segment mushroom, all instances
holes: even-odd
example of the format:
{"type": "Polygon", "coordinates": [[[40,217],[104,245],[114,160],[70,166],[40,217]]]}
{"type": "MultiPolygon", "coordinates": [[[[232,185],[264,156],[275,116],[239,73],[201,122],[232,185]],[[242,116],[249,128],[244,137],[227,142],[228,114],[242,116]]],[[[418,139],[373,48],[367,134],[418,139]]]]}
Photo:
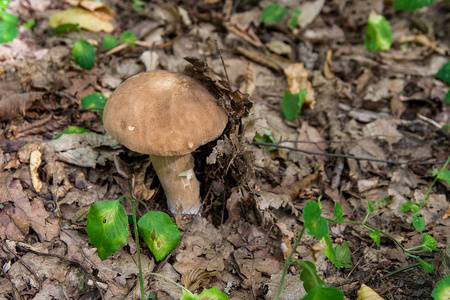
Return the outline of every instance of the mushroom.
{"type": "Polygon", "coordinates": [[[194,160],[191,153],[199,147],[215,139],[222,134],[228,121],[228,117],[226,111],[218,105],[217,101],[208,91],[205,87],[193,79],[184,75],[162,70],[155,70],[133,76],[118,86],[106,103],[103,116],[104,126],[107,132],[115,139],[128,148],[139,153],[149,154],[153,166],[165,192],[169,209],[175,213],[179,207],[183,214],[196,214],[201,207],[199,184],[194,172],[194,160]]]}

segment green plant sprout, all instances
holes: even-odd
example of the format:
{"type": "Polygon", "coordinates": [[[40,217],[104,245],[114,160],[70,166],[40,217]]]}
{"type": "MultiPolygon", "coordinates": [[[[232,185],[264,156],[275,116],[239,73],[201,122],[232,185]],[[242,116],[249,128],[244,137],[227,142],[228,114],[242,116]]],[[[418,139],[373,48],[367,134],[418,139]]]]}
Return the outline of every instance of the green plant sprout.
{"type": "MultiPolygon", "coordinates": [[[[449,60],[442,66],[436,75],[436,78],[444,82],[445,83],[450,84],[450,60],[449,60]]],[[[446,94],[444,101],[450,103],[450,89],[449,89],[446,94]]]]}
{"type": "MultiPolygon", "coordinates": [[[[263,135],[262,136],[257,132],[254,137],[254,140],[257,142],[274,143],[274,140],[271,132],[269,129],[263,128],[262,131],[263,135]]],[[[277,148],[273,146],[261,146],[269,152],[272,151],[276,150],[277,148]]]]}
{"type": "Polygon", "coordinates": [[[393,42],[391,27],[389,23],[385,17],[374,12],[371,12],[369,16],[367,26],[365,39],[364,43],[364,47],[368,50],[374,52],[378,50],[389,50],[393,42]]]}
{"type": "Polygon", "coordinates": [[[118,38],[112,35],[107,35],[109,36],[104,37],[102,45],[103,47],[104,48],[108,50],[115,48],[118,44],[118,38]]]}
{"type": "Polygon", "coordinates": [[[145,3],[143,1],[139,0],[133,0],[132,4],[131,5],[134,10],[139,11],[144,9],[145,7],[145,3]]]}
{"type": "Polygon", "coordinates": [[[290,121],[293,121],[300,115],[302,107],[307,95],[307,90],[305,89],[300,89],[298,94],[291,94],[288,90],[284,93],[281,105],[282,107],[282,111],[285,118],[290,121]]]}
{"type": "Polygon", "coordinates": [[[436,287],[432,292],[431,296],[436,300],[446,300],[450,299],[450,275],[445,275],[444,278],[436,283],[436,287]]]}
{"type": "Polygon", "coordinates": [[[93,112],[99,112],[103,111],[104,108],[106,103],[106,98],[102,93],[96,92],[98,93],[92,93],[85,96],[81,99],[81,104],[83,108],[92,109],[93,112]]]}
{"type": "Polygon", "coordinates": [[[54,140],[55,140],[59,138],[64,134],[77,134],[91,132],[87,129],[76,126],[69,126],[69,127],[51,139],[54,140]]]}
{"type": "Polygon", "coordinates": [[[301,14],[301,10],[297,8],[293,10],[289,10],[285,8],[278,4],[271,4],[264,9],[262,13],[261,20],[263,23],[270,24],[275,24],[282,20],[286,12],[290,13],[288,24],[290,27],[294,27],[298,25],[298,18],[301,14]]]}
{"type": "Polygon", "coordinates": [[[427,6],[431,5],[434,1],[435,0],[395,0],[393,7],[394,9],[409,10],[413,10],[421,8],[427,6]]]}
{"type": "Polygon", "coordinates": [[[7,0],[3,0],[1,1],[0,2],[0,19],[1,17],[0,26],[0,43],[6,43],[16,38],[18,34],[18,29],[19,19],[15,16],[6,12],[5,10],[7,9],[11,1],[7,0]]]}

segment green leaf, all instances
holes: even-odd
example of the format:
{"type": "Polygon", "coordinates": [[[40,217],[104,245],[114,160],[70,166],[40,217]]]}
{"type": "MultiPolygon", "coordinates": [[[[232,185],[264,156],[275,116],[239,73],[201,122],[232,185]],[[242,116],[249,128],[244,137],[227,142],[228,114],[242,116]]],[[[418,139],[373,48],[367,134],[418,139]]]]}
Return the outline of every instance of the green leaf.
{"type": "Polygon", "coordinates": [[[142,217],[138,220],[139,232],[155,257],[157,261],[164,259],[177,245],[180,240],[180,233],[177,226],[173,222],[167,214],[159,211],[149,211],[142,217]]]}
{"type": "Polygon", "coordinates": [[[131,5],[134,10],[139,11],[145,8],[145,3],[140,0],[133,0],[133,1],[132,5],[131,5]]]}
{"type": "Polygon", "coordinates": [[[35,19],[30,19],[25,23],[23,25],[25,28],[30,29],[35,25],[35,19]]]}
{"type": "Polygon", "coordinates": [[[297,8],[291,13],[288,25],[292,27],[294,27],[298,25],[298,18],[301,14],[301,10],[297,8]]]}
{"type": "Polygon", "coordinates": [[[308,234],[314,236],[319,240],[328,235],[328,224],[326,219],[321,216],[321,210],[318,203],[314,201],[309,200],[306,204],[303,210],[303,214],[302,214],[304,221],[304,225],[308,234]]]}
{"type": "Polygon", "coordinates": [[[445,170],[442,171],[444,172],[440,172],[437,174],[437,178],[441,180],[444,180],[446,183],[450,184],[450,171],[449,169],[445,169],[445,170]]]}
{"type": "Polygon", "coordinates": [[[376,230],[375,230],[370,233],[370,236],[374,241],[377,245],[380,245],[380,232],[382,231],[376,230]]]}
{"type": "Polygon", "coordinates": [[[304,300],[321,300],[325,299],[330,300],[344,300],[344,294],[342,291],[335,287],[318,286],[312,290],[305,296],[301,299],[304,300]]]}
{"type": "Polygon", "coordinates": [[[67,32],[74,31],[79,29],[79,24],[77,23],[64,23],[66,24],[62,24],[54,28],[54,34],[56,35],[60,35],[67,32]]]}
{"type": "Polygon", "coordinates": [[[421,209],[420,208],[417,204],[413,204],[411,207],[411,211],[413,212],[417,212],[421,209]]]}
{"type": "MultiPolygon", "coordinates": [[[[125,43],[129,42],[133,42],[137,40],[137,38],[131,31],[127,30],[121,33],[123,34],[120,35],[120,39],[125,43]]],[[[134,43],[130,43],[130,46],[134,46],[135,45],[134,43]]]]}
{"type": "Polygon", "coordinates": [[[103,48],[108,49],[108,50],[113,48],[117,46],[118,45],[118,41],[117,37],[116,37],[112,35],[107,35],[109,36],[104,37],[103,42],[103,48]]]}
{"type": "Polygon", "coordinates": [[[446,94],[444,100],[445,102],[450,103],[450,89],[449,89],[446,94]]]}
{"type": "Polygon", "coordinates": [[[431,236],[427,234],[423,234],[422,245],[425,249],[431,252],[438,249],[435,248],[436,244],[436,240],[431,236]]]}
{"type": "Polygon", "coordinates": [[[290,121],[294,121],[297,116],[301,114],[301,109],[307,94],[307,90],[305,89],[300,89],[299,93],[297,94],[292,94],[288,91],[285,92],[283,96],[282,103],[282,111],[286,119],[290,121]]]}
{"type": "Polygon", "coordinates": [[[268,6],[263,10],[261,20],[263,23],[270,24],[275,24],[280,21],[283,17],[285,13],[285,9],[281,6],[278,4],[273,4],[268,6]]]}
{"type": "Polygon", "coordinates": [[[4,11],[0,11],[0,18],[4,21],[12,25],[18,25],[20,21],[19,20],[17,17],[12,14],[8,13],[4,11]]]}
{"type": "Polygon", "coordinates": [[[333,248],[333,245],[330,237],[328,235],[324,237],[322,241],[325,241],[326,246],[323,250],[323,252],[326,256],[337,268],[341,268],[342,267],[337,258],[335,248],[333,248]]]}
{"type": "Polygon", "coordinates": [[[412,223],[415,229],[421,232],[422,232],[425,226],[425,223],[422,217],[418,216],[414,216],[413,219],[412,223]]]}
{"type": "Polygon", "coordinates": [[[450,84],[450,60],[449,60],[442,66],[438,72],[435,77],[440,80],[448,84],[450,84]]]}
{"type": "Polygon", "coordinates": [[[10,4],[10,0],[0,0],[0,9],[4,9],[3,10],[7,8],[8,8],[9,4],[10,4]]]}
{"type": "Polygon", "coordinates": [[[182,293],[182,295],[179,300],[199,300],[199,298],[198,294],[191,294],[185,290],[183,288],[182,293]]]}
{"type": "MultiPolygon", "coordinates": [[[[268,129],[263,128],[262,130],[263,134],[263,136],[262,136],[257,132],[254,137],[254,139],[256,142],[269,143],[274,143],[274,140],[271,131],[268,129]]],[[[264,148],[269,152],[277,149],[277,147],[273,146],[261,146],[264,148]]]]}
{"type": "Polygon", "coordinates": [[[200,295],[199,294],[199,299],[202,300],[227,300],[228,298],[229,297],[225,294],[219,291],[218,287],[213,287],[209,289],[204,289],[200,295]]]}
{"type": "Polygon", "coordinates": [[[416,257],[419,262],[424,269],[428,272],[430,273],[434,272],[434,268],[433,265],[424,261],[419,257],[416,257]]]}
{"type": "Polygon", "coordinates": [[[337,245],[335,248],[336,258],[338,266],[336,267],[341,268],[350,268],[352,267],[351,258],[351,253],[348,247],[349,243],[348,240],[340,245],[337,245]]]}
{"type": "Polygon", "coordinates": [[[393,7],[394,9],[409,10],[413,10],[427,6],[428,6],[434,2],[434,0],[395,0],[393,7]]]}
{"type": "Polygon", "coordinates": [[[4,21],[0,21],[0,44],[9,42],[16,38],[18,34],[18,29],[16,26],[4,21]]]}
{"type": "Polygon", "coordinates": [[[412,201],[410,200],[409,200],[408,201],[402,204],[399,209],[403,212],[407,212],[411,209],[412,205],[412,201]]]}
{"type": "Polygon", "coordinates": [[[389,50],[393,42],[391,27],[389,23],[385,17],[372,12],[369,16],[366,32],[366,35],[364,43],[364,47],[370,51],[385,50],[389,50]]]}
{"type": "Polygon", "coordinates": [[[373,213],[374,212],[374,208],[368,196],[366,196],[366,197],[368,204],[368,211],[369,213],[373,213]]]}
{"type": "Polygon", "coordinates": [[[335,202],[334,211],[335,219],[340,223],[344,223],[344,221],[343,216],[342,218],[343,212],[342,207],[339,202],[335,202]]]}
{"type": "Polygon", "coordinates": [[[89,242],[97,248],[97,253],[102,260],[106,259],[111,253],[115,253],[119,247],[126,242],[126,239],[129,233],[127,227],[127,217],[118,199],[113,201],[101,201],[92,205],[87,216],[87,223],[86,230],[89,236],[89,242]]]}
{"type": "Polygon", "coordinates": [[[325,286],[325,284],[323,280],[319,277],[316,270],[316,266],[312,262],[308,261],[303,261],[300,266],[301,268],[300,279],[303,283],[304,288],[307,293],[312,290],[316,287],[325,286]]]}
{"type": "Polygon", "coordinates": [[[83,68],[88,70],[92,69],[92,68],[94,64],[96,52],[94,46],[84,40],[80,40],[76,41],[72,49],[72,55],[75,59],[76,64],[83,68]]]}
{"type": "Polygon", "coordinates": [[[82,133],[91,132],[87,129],[86,129],[76,126],[70,126],[68,127],[70,128],[66,129],[59,134],[52,138],[52,140],[55,140],[61,137],[63,133],[64,134],[78,134],[82,133]]]}
{"type": "MultiPolygon", "coordinates": [[[[103,94],[98,92],[99,93],[94,93],[84,96],[81,100],[81,104],[83,108],[104,108],[106,103],[106,99],[104,95],[103,94]]],[[[94,109],[91,111],[95,112],[99,112],[102,110],[94,109]]]]}
{"type": "Polygon", "coordinates": [[[436,288],[433,290],[431,295],[434,299],[439,300],[446,300],[450,299],[450,275],[445,275],[444,278],[436,283],[436,288]]]}

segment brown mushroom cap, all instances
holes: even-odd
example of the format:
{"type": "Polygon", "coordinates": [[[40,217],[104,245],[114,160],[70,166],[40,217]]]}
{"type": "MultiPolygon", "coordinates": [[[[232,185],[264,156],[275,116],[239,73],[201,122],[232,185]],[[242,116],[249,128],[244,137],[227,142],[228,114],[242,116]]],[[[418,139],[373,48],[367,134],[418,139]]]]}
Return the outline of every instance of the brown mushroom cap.
{"type": "Polygon", "coordinates": [[[219,106],[217,101],[208,91],[205,87],[193,79],[181,74],[161,70],[157,70],[136,75],[128,79],[117,87],[115,91],[108,100],[105,107],[103,116],[104,126],[106,130],[112,137],[131,150],[141,153],[163,156],[185,155],[193,151],[200,146],[217,138],[223,131],[228,121],[227,113],[219,106]]]}

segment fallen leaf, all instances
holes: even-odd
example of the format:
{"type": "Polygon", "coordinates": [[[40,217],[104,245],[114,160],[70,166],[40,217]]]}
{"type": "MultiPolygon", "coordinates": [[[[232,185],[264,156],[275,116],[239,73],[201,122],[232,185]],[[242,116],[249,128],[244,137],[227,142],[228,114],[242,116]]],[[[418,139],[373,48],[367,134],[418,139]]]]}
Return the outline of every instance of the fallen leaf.
{"type": "Polygon", "coordinates": [[[38,193],[42,188],[42,183],[39,177],[38,169],[42,161],[41,155],[42,155],[40,151],[39,150],[35,150],[31,152],[30,157],[30,171],[31,181],[34,188],[38,193]]]}
{"type": "Polygon", "coordinates": [[[357,292],[357,300],[383,300],[383,298],[378,295],[375,291],[366,285],[364,284],[362,284],[360,288],[357,292]]]}
{"type": "Polygon", "coordinates": [[[306,68],[305,70],[303,63],[294,63],[285,68],[284,72],[286,76],[289,88],[290,94],[298,94],[301,89],[306,89],[307,93],[304,104],[314,108],[315,101],[314,90],[310,81],[308,80],[309,72],[306,68]]]}
{"type": "Polygon", "coordinates": [[[72,23],[73,24],[79,24],[80,28],[95,32],[103,31],[108,33],[112,32],[114,28],[112,24],[108,21],[103,20],[90,11],[82,8],[77,7],[73,7],[57,13],[51,16],[49,21],[49,25],[54,28],[62,24],[72,23]]]}

